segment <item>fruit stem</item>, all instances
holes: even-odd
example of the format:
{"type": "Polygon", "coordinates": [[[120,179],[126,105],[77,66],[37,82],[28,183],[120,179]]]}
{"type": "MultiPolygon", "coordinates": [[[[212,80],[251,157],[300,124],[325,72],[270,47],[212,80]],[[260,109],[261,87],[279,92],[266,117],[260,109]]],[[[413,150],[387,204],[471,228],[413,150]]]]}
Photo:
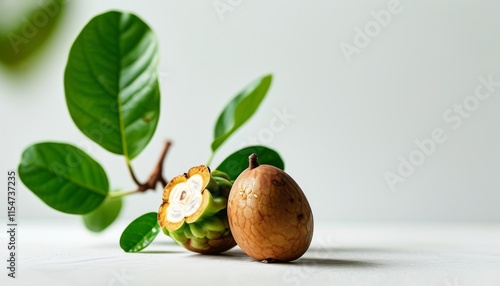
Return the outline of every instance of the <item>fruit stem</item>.
{"type": "Polygon", "coordinates": [[[259,166],[258,160],[258,156],[254,153],[252,153],[249,157],[249,168],[250,170],[255,168],[259,166]]]}

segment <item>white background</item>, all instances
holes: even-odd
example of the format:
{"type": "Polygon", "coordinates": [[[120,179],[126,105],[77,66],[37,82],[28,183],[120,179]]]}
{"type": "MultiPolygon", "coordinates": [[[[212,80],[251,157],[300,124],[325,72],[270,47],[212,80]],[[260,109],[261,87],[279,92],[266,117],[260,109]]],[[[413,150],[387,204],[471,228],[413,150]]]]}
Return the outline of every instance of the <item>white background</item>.
{"type": "MultiPolygon", "coordinates": [[[[500,81],[499,1],[400,1],[402,9],[349,63],[339,47],[343,43],[354,45],[356,27],[362,29],[375,18],[369,12],[387,9],[387,0],[367,1],[231,1],[236,7],[220,16],[210,1],[69,1],[58,29],[39,54],[15,73],[0,65],[1,171],[17,168],[22,151],[32,143],[43,141],[62,141],[81,146],[105,167],[113,187],[128,189],[133,187],[122,158],[108,153],[85,137],[71,121],[64,99],[63,73],[70,46],[82,28],[93,16],[111,9],[130,11],[138,15],[154,29],[160,42],[162,103],[160,124],[150,144],[132,164],[143,181],[157,159],[164,139],[172,139],[174,143],[166,162],[166,173],[169,178],[185,171],[191,166],[205,163],[209,156],[214,122],[224,104],[250,81],[266,73],[274,73],[272,88],[256,116],[222,147],[214,161],[214,167],[227,155],[256,137],[259,142],[279,150],[285,159],[287,172],[301,185],[311,204],[316,220],[461,221],[500,221],[500,86],[489,99],[480,102],[478,107],[456,131],[442,117],[446,110],[472,96],[481,76],[500,81]],[[383,176],[386,171],[397,172],[400,156],[406,157],[417,148],[414,141],[429,138],[435,128],[443,129],[447,137],[414,173],[392,191],[383,176]],[[276,111],[285,109],[294,116],[284,130],[263,137],[276,111]]],[[[55,218],[67,216],[51,209],[22,185],[18,197],[20,218],[55,218]]],[[[161,200],[161,189],[127,198],[123,218],[134,218],[145,212],[157,210],[161,200]]]]}

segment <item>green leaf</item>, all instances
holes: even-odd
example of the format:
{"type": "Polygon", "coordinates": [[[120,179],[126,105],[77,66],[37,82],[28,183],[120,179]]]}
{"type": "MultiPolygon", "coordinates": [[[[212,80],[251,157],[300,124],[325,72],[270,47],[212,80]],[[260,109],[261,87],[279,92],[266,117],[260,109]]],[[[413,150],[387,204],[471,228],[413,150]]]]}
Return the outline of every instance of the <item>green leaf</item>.
{"type": "Polygon", "coordinates": [[[104,230],[108,227],[115,221],[119,214],[122,208],[122,197],[108,197],[98,208],[82,217],[85,226],[91,231],[96,232],[100,232],[104,230]]]}
{"type": "Polygon", "coordinates": [[[225,173],[232,179],[230,180],[235,180],[241,172],[248,168],[249,164],[249,160],[248,157],[253,153],[257,154],[258,158],[259,164],[265,164],[272,165],[281,169],[284,170],[284,162],[279,154],[275,151],[265,146],[256,145],[247,147],[235,152],[226,158],[216,169],[225,173]]]}
{"type": "Polygon", "coordinates": [[[230,101],[219,116],[215,126],[214,135],[214,140],[211,145],[212,151],[215,152],[223,143],[227,139],[255,113],[265,96],[272,82],[272,75],[267,75],[256,80],[250,84],[230,101]]]}
{"type": "Polygon", "coordinates": [[[64,80],[67,105],[73,121],[84,134],[110,152],[123,155],[127,158],[131,159],[137,156],[147,145],[154,133],[159,119],[160,94],[157,73],[159,61],[159,56],[157,40],[149,26],[136,16],[131,14],[112,11],[95,17],[83,29],[75,41],[71,49],[66,67],[64,80]]]}
{"type": "Polygon", "coordinates": [[[122,249],[126,252],[138,252],[145,248],[155,239],[158,234],[160,229],[157,216],[159,215],[155,212],[151,212],[143,215],[136,219],[131,223],[127,227],[123,232],[120,238],[120,245],[122,249]]]}
{"type": "MultiPolygon", "coordinates": [[[[52,38],[58,27],[60,22],[61,16],[66,8],[66,3],[59,0],[29,1],[0,1],[0,63],[4,63],[8,68],[18,68],[21,70],[23,67],[22,63],[26,63],[26,60],[32,59],[34,55],[41,56],[46,56],[40,53],[41,48],[47,48],[45,44],[52,38]]],[[[25,65],[30,68],[33,68],[33,63],[25,65]]]]}
{"type": "Polygon", "coordinates": [[[76,147],[67,144],[46,142],[33,145],[29,147],[23,152],[19,168],[19,175],[23,183],[36,195],[48,205],[53,208],[62,212],[73,214],[83,214],[88,213],[99,207],[106,197],[109,189],[108,180],[104,169],[93,159],[84,152],[76,147]]]}

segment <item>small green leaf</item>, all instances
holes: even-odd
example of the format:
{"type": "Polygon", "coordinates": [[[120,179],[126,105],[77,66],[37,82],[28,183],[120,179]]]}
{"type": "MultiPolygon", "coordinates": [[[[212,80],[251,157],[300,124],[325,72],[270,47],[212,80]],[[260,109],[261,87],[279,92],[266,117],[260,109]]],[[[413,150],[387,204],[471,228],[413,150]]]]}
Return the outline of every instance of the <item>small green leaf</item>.
{"type": "Polygon", "coordinates": [[[108,180],[104,169],[93,159],[80,149],[69,144],[45,142],[36,144],[29,147],[23,152],[19,168],[19,175],[23,183],[36,195],[51,207],[62,212],[73,214],[83,214],[88,213],[99,207],[106,197],[109,189],[108,180]]]}
{"type": "Polygon", "coordinates": [[[82,217],[85,226],[91,231],[96,232],[100,232],[104,230],[108,227],[115,221],[119,214],[121,210],[122,206],[122,197],[108,197],[98,208],[82,217]]]}
{"type": "Polygon", "coordinates": [[[235,180],[241,172],[248,168],[249,164],[249,160],[248,157],[253,153],[257,154],[258,158],[259,164],[265,164],[272,165],[281,169],[284,170],[284,163],[282,159],[279,154],[275,151],[267,147],[263,146],[256,145],[247,147],[235,152],[226,158],[216,169],[225,173],[232,179],[230,180],[235,180]]]}
{"type": "Polygon", "coordinates": [[[256,80],[250,84],[230,101],[228,104],[223,110],[216,123],[214,133],[214,140],[211,145],[212,152],[215,152],[224,142],[233,133],[240,127],[255,113],[265,96],[272,82],[272,75],[267,75],[256,80]]]}
{"type": "Polygon", "coordinates": [[[146,146],[154,134],[159,118],[160,94],[158,82],[158,72],[159,56],[157,40],[149,26],[136,16],[132,14],[113,11],[96,16],[83,29],[75,41],[71,49],[66,67],[64,79],[66,100],[71,117],[77,126],[84,134],[110,152],[123,155],[127,158],[131,159],[137,156],[146,146]]]}
{"type": "Polygon", "coordinates": [[[160,229],[157,216],[159,215],[155,212],[151,212],[141,216],[128,225],[126,229],[123,232],[120,238],[120,245],[122,249],[126,252],[138,252],[145,248],[155,239],[158,234],[160,229]]]}

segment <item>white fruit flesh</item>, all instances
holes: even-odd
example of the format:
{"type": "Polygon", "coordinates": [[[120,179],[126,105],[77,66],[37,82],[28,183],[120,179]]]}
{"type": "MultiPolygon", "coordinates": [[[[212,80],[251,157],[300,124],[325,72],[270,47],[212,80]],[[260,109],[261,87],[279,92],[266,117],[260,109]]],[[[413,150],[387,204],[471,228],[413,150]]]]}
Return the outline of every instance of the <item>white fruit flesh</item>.
{"type": "Polygon", "coordinates": [[[197,211],[200,206],[202,202],[202,191],[203,179],[201,175],[195,174],[189,178],[186,182],[179,183],[175,185],[170,194],[169,199],[169,205],[167,209],[167,220],[171,222],[179,222],[186,217],[190,216],[197,211]]]}

